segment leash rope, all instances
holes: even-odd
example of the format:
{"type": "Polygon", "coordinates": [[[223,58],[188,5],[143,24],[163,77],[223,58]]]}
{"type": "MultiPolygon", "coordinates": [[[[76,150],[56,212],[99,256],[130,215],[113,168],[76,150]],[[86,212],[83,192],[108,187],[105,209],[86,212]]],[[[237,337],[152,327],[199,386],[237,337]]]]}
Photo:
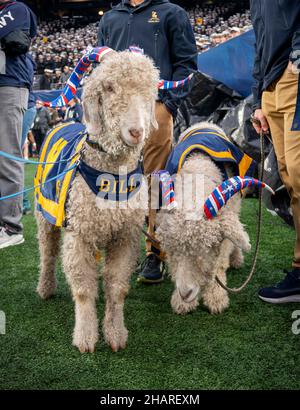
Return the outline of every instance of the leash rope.
{"type": "Polygon", "coordinates": [[[23,158],[14,156],[10,154],[3,152],[5,151],[0,151],[0,156],[12,160],[26,164],[41,165],[52,165],[66,162],[70,161],[75,158],[76,155],[78,155],[78,153],[76,153],[72,156],[66,159],[60,160],[61,161],[49,162],[42,162],[30,160],[27,160],[23,158]]]}
{"type": "MultiPolygon", "coordinates": [[[[259,197],[258,218],[255,250],[253,258],[252,266],[249,275],[245,281],[240,287],[236,288],[231,288],[226,285],[222,282],[218,276],[215,277],[216,282],[225,290],[231,293],[238,293],[242,291],[248,284],[251,280],[254,274],[256,269],[260,246],[261,239],[262,219],[262,185],[259,188],[259,197]]],[[[260,136],[261,161],[261,166],[259,179],[263,182],[264,176],[264,165],[265,161],[264,146],[264,140],[265,136],[263,131],[261,131],[260,136]]]]}
{"type": "Polygon", "coordinates": [[[153,245],[160,245],[160,242],[150,235],[147,231],[143,229],[142,232],[153,245]]]}
{"type": "Polygon", "coordinates": [[[47,184],[48,183],[53,181],[61,177],[66,174],[70,171],[77,167],[79,165],[76,163],[63,172],[59,174],[45,182],[40,184],[23,190],[16,193],[12,194],[2,197],[0,197],[0,201],[12,198],[34,190],[47,184]]]}

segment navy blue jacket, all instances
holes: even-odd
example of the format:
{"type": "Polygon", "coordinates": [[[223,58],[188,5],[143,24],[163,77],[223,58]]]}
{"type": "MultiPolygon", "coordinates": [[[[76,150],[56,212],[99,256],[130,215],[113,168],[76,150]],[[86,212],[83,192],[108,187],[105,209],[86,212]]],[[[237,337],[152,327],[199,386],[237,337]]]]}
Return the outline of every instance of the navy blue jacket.
{"type": "Polygon", "coordinates": [[[286,68],[290,60],[292,61],[292,54],[294,51],[298,60],[300,56],[300,0],[251,0],[251,13],[256,39],[256,55],[253,74],[256,82],[253,88],[254,100],[254,109],[261,108],[261,101],[262,93],[270,84],[281,76],[286,68]]]}
{"type": "Polygon", "coordinates": [[[82,108],[80,103],[76,103],[73,107],[68,107],[65,115],[64,122],[74,121],[77,122],[82,122],[83,112],[82,108]]]}
{"type": "MultiPolygon", "coordinates": [[[[24,30],[29,34],[31,38],[35,37],[37,33],[37,27],[36,18],[33,12],[23,3],[14,1],[10,1],[1,6],[0,7],[0,40],[5,37],[14,30],[24,30]]],[[[28,63],[28,59],[26,54],[15,57],[6,56],[6,70],[5,74],[0,74],[0,86],[23,87],[30,89],[32,82],[32,70],[31,63],[28,63]]]]}
{"type": "MultiPolygon", "coordinates": [[[[151,57],[160,71],[160,78],[166,80],[180,80],[185,78],[192,72],[197,71],[197,49],[193,32],[187,13],[183,9],[167,0],[146,0],[139,6],[131,8],[129,0],[124,0],[103,16],[99,23],[98,46],[107,46],[118,51],[122,51],[129,48],[129,46],[137,46],[143,49],[146,55],[151,57]]],[[[165,92],[160,92],[159,99],[163,101],[175,117],[177,109],[180,104],[181,97],[186,96],[181,92],[165,92]]]]}

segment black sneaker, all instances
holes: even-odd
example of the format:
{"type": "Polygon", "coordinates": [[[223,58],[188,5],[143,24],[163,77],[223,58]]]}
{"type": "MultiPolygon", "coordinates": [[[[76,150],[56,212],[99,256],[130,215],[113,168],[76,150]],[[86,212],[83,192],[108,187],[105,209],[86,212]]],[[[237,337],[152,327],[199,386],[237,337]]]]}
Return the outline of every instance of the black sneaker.
{"type": "Polygon", "coordinates": [[[140,273],[138,274],[137,283],[153,284],[157,284],[162,282],[163,280],[163,275],[164,271],[163,266],[163,262],[154,254],[152,254],[147,257],[142,265],[142,269],[140,273]]]}
{"type": "Polygon", "coordinates": [[[261,289],[258,294],[260,299],[266,302],[274,304],[281,304],[293,302],[300,302],[300,268],[295,268],[293,271],[289,272],[285,270],[286,276],[283,281],[272,287],[264,288],[261,289]]]}

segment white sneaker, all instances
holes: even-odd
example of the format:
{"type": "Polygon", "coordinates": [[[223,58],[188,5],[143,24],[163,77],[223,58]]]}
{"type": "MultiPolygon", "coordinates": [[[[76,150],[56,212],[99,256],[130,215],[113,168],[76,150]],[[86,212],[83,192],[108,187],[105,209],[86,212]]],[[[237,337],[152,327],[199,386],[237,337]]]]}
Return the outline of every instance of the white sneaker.
{"type": "Polygon", "coordinates": [[[9,232],[6,228],[2,227],[0,229],[0,249],[2,249],[7,247],[21,244],[24,242],[24,238],[22,234],[14,233],[9,232]]]}

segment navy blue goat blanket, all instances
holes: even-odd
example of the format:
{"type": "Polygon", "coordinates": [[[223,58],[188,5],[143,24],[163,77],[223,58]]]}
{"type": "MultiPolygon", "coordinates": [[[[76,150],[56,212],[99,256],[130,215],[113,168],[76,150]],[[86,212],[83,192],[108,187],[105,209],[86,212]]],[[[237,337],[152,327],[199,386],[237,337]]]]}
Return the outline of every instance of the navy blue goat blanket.
{"type": "Polygon", "coordinates": [[[106,200],[121,201],[127,201],[140,190],[143,180],[143,171],[141,162],[135,170],[127,174],[122,175],[118,175],[92,168],[80,158],[83,145],[87,138],[85,126],[79,123],[68,123],[57,127],[50,131],[45,140],[41,149],[40,162],[46,162],[46,164],[39,164],[37,170],[35,178],[35,193],[37,206],[37,210],[40,211],[47,221],[54,225],[59,227],[63,226],[65,219],[65,208],[70,188],[75,176],[78,171],[81,174],[89,187],[97,196],[106,200]]]}
{"type": "Polygon", "coordinates": [[[82,147],[87,135],[84,126],[79,123],[66,123],[51,130],[46,137],[41,148],[40,158],[40,162],[45,162],[48,164],[38,164],[35,180],[35,191],[37,210],[40,211],[47,221],[56,226],[62,226],[65,218],[65,206],[68,196],[70,186],[76,174],[77,169],[76,164],[79,160],[82,147]]]}
{"type": "Polygon", "coordinates": [[[195,152],[201,152],[210,156],[210,158],[218,164],[224,173],[224,163],[233,164],[236,176],[252,176],[255,168],[255,161],[237,147],[224,135],[219,133],[213,129],[200,129],[194,129],[185,135],[183,139],[174,147],[167,161],[166,169],[172,177],[180,171],[189,155],[195,152]]]}

